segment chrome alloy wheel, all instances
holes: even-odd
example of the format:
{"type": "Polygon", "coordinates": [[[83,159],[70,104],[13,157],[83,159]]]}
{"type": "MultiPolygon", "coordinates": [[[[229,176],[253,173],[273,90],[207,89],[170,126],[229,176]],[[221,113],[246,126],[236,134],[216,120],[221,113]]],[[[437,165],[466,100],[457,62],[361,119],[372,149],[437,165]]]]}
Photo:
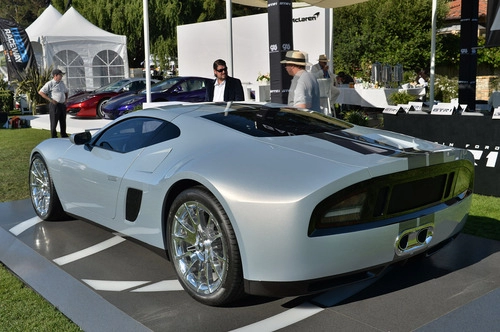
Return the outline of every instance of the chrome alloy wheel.
{"type": "Polygon", "coordinates": [[[215,293],[224,283],[227,276],[228,264],[228,253],[223,233],[220,227],[219,222],[212,212],[204,205],[195,201],[188,201],[180,205],[175,214],[172,225],[170,237],[173,261],[179,275],[183,281],[193,292],[202,296],[215,293]]]}
{"type": "Polygon", "coordinates": [[[51,180],[45,163],[39,158],[34,158],[31,164],[29,178],[30,194],[33,206],[38,216],[45,218],[49,213],[51,205],[52,194],[51,187],[51,180]]]}

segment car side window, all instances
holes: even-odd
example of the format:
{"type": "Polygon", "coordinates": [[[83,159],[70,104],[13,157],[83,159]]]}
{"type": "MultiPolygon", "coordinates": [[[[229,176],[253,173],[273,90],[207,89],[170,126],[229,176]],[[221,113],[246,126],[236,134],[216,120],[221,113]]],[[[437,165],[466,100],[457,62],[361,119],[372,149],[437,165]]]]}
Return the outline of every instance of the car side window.
{"type": "Polygon", "coordinates": [[[166,121],[154,118],[140,117],[135,117],[124,120],[109,128],[101,135],[98,138],[93,145],[97,147],[122,153],[130,152],[144,147],[162,142],[180,136],[180,131],[178,127],[166,121]]]}
{"type": "Polygon", "coordinates": [[[184,82],[186,86],[186,91],[196,91],[204,88],[204,80],[194,79],[190,79],[184,82]]]}
{"type": "Polygon", "coordinates": [[[187,86],[187,81],[183,81],[176,86],[174,90],[179,93],[184,93],[190,91],[188,85],[187,86]]]}
{"type": "Polygon", "coordinates": [[[136,91],[144,89],[146,87],[146,83],[143,81],[134,81],[131,86],[129,90],[132,91],[136,91]]]}

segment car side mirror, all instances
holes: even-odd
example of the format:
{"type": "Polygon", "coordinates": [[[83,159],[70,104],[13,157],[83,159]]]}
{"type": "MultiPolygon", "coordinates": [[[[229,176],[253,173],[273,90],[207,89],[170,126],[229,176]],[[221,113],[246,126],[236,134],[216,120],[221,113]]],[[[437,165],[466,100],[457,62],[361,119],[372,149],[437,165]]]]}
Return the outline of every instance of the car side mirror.
{"type": "Polygon", "coordinates": [[[92,137],[92,134],[88,131],[70,135],[70,142],[76,145],[81,145],[89,143],[92,137]]]}

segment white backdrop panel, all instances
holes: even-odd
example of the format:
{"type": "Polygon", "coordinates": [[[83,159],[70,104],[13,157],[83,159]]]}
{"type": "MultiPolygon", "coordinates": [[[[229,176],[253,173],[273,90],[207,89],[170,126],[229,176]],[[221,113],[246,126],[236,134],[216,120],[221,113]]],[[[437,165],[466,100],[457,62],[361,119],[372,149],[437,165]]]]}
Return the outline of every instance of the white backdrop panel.
{"type": "MultiPolygon", "coordinates": [[[[214,60],[221,58],[227,61],[229,57],[228,36],[228,24],[226,20],[214,21],[178,26],[177,30],[178,46],[178,63],[179,75],[184,76],[192,75],[207,77],[213,77],[212,65],[214,60]]],[[[233,18],[233,64],[234,76],[240,79],[244,83],[255,83],[259,72],[263,74],[269,72],[269,61],[268,14],[259,14],[243,17],[233,18]]],[[[309,62],[314,64],[320,54],[328,54],[329,45],[325,45],[325,15],[328,10],[316,7],[293,9],[294,48],[309,53],[309,62]]]]}

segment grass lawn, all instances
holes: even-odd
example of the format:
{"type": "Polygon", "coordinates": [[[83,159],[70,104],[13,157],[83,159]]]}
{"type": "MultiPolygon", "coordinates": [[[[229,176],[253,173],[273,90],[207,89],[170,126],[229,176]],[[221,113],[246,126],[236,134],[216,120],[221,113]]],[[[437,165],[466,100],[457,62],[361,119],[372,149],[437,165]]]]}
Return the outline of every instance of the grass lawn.
{"type": "MultiPolygon", "coordinates": [[[[38,294],[24,284],[2,265],[0,263],[0,331],[80,331],[79,327],[38,294]]],[[[18,129],[14,130],[0,129],[0,168],[2,176],[0,183],[0,202],[29,198],[28,185],[29,155],[33,147],[40,142],[50,137],[50,132],[46,130],[30,129],[18,129]]]]}
{"type": "MultiPolygon", "coordinates": [[[[4,267],[0,265],[0,331],[79,331],[78,327],[69,320],[51,305],[16,278],[4,267]]],[[[29,155],[33,147],[43,140],[50,138],[50,132],[46,130],[30,129],[9,130],[0,128],[0,168],[2,176],[0,183],[0,202],[24,199],[29,198],[28,185],[29,155]]],[[[469,218],[464,229],[465,233],[500,241],[500,198],[474,194],[469,218]]]]}

